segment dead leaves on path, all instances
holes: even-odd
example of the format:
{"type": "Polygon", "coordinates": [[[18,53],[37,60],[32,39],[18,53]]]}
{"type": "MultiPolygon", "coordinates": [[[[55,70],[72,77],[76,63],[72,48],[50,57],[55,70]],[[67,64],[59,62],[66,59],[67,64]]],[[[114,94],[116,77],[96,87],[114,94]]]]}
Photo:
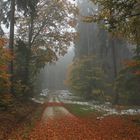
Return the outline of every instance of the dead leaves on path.
{"type": "Polygon", "coordinates": [[[63,107],[64,105],[64,103],[60,102],[48,102],[47,104],[46,102],[46,107],[52,106],[50,107],[57,106],[58,107],[59,106],[63,107]]]}
{"type": "Polygon", "coordinates": [[[29,139],[32,140],[77,140],[87,140],[85,139],[89,140],[92,139],[93,135],[92,136],[92,131],[89,130],[91,129],[87,129],[86,125],[82,123],[79,119],[71,117],[66,117],[64,118],[59,118],[54,120],[50,120],[46,122],[48,123],[39,123],[36,128],[35,128],[31,134],[29,139]],[[88,132],[88,136],[87,134],[88,132]]]}
{"type": "Polygon", "coordinates": [[[131,121],[127,119],[126,120],[122,117],[110,116],[111,117],[107,117],[101,120],[81,119],[76,118],[72,117],[65,117],[47,121],[47,123],[38,123],[36,127],[31,133],[29,137],[29,140],[140,140],[140,133],[139,135],[140,130],[140,126],[138,125],[136,125],[131,121]]]}
{"type": "MultiPolygon", "coordinates": [[[[33,129],[28,134],[26,131],[26,126],[22,127],[20,127],[21,130],[17,132],[15,131],[14,130],[13,136],[14,139],[11,138],[7,140],[140,140],[140,115],[134,116],[109,116],[105,117],[102,119],[96,119],[95,115],[91,115],[93,116],[89,116],[86,118],[78,118],[71,116],[66,116],[48,120],[44,122],[42,121],[38,121],[33,129]]],[[[46,105],[49,106],[62,106],[62,104],[58,103],[50,103],[46,105]]]]}

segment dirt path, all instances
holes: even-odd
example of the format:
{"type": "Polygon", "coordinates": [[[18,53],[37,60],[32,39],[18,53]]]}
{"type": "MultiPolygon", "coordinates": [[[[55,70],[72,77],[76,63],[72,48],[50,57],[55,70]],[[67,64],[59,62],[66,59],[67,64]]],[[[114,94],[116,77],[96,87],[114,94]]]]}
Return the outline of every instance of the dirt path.
{"type": "MultiPolygon", "coordinates": [[[[97,119],[92,117],[92,119],[88,118],[82,119],[83,118],[78,118],[71,114],[68,110],[64,108],[57,95],[51,95],[46,108],[43,114],[42,119],[36,126],[29,135],[29,136],[28,140],[139,140],[140,138],[139,132],[140,128],[132,123],[130,119],[130,122],[128,119],[126,120],[120,116],[117,117],[113,116],[107,117],[101,120],[97,120],[97,119]]],[[[20,140],[22,139],[17,139],[20,140]]]]}
{"type": "Polygon", "coordinates": [[[51,96],[48,102],[49,106],[47,106],[43,114],[42,119],[43,121],[47,121],[49,119],[56,119],[61,117],[65,117],[69,116],[70,117],[74,117],[67,109],[62,106],[60,101],[59,100],[57,96],[51,96]]]}
{"type": "Polygon", "coordinates": [[[59,100],[58,96],[54,95],[50,96],[50,97],[45,110],[42,117],[42,121],[37,124],[37,125],[32,132],[29,137],[29,140],[92,140],[93,136],[92,135],[92,131],[89,129],[91,128],[87,129],[87,125],[82,122],[84,121],[82,121],[73,115],[65,108],[64,108],[62,104],[59,100]],[[88,132],[86,131],[88,130],[88,132]]]}

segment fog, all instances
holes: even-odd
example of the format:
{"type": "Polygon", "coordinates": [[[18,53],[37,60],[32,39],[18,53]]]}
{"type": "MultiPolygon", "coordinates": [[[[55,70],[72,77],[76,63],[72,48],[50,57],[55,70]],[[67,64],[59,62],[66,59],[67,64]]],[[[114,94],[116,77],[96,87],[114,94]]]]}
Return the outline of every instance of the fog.
{"type": "Polygon", "coordinates": [[[74,57],[74,47],[70,47],[68,50],[67,54],[63,55],[65,56],[60,56],[57,62],[56,63],[46,64],[46,65],[41,71],[38,75],[37,77],[38,81],[37,83],[39,90],[42,90],[48,88],[46,89],[55,90],[66,89],[68,88],[64,85],[64,81],[66,77],[66,74],[68,66],[69,65],[71,64],[74,57]]]}

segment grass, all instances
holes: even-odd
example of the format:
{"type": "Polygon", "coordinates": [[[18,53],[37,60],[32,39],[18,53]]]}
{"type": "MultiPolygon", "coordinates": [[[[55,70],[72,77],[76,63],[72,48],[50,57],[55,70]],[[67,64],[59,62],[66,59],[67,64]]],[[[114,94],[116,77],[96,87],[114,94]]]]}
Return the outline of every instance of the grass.
{"type": "Polygon", "coordinates": [[[86,105],[72,104],[65,104],[65,106],[70,112],[71,113],[75,115],[75,116],[79,116],[82,117],[87,116],[93,114],[98,114],[100,113],[95,110],[96,109],[91,109],[90,106],[86,105]]]}

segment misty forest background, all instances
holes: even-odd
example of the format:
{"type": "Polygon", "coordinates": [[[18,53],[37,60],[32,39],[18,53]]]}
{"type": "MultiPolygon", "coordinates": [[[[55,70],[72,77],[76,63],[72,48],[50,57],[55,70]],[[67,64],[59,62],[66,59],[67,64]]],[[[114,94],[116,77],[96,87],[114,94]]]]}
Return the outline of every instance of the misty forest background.
{"type": "Polygon", "coordinates": [[[67,89],[76,94],[88,100],[97,100],[101,102],[109,101],[114,104],[133,105],[140,105],[140,56],[140,4],[139,0],[129,0],[125,1],[109,0],[83,0],[77,1],[77,5],[74,1],[52,0],[1,0],[0,3],[0,108],[6,110],[18,102],[27,102],[33,97],[38,95],[43,89],[47,88],[51,90],[67,89]],[[5,32],[10,29],[10,32],[5,32]]]}

